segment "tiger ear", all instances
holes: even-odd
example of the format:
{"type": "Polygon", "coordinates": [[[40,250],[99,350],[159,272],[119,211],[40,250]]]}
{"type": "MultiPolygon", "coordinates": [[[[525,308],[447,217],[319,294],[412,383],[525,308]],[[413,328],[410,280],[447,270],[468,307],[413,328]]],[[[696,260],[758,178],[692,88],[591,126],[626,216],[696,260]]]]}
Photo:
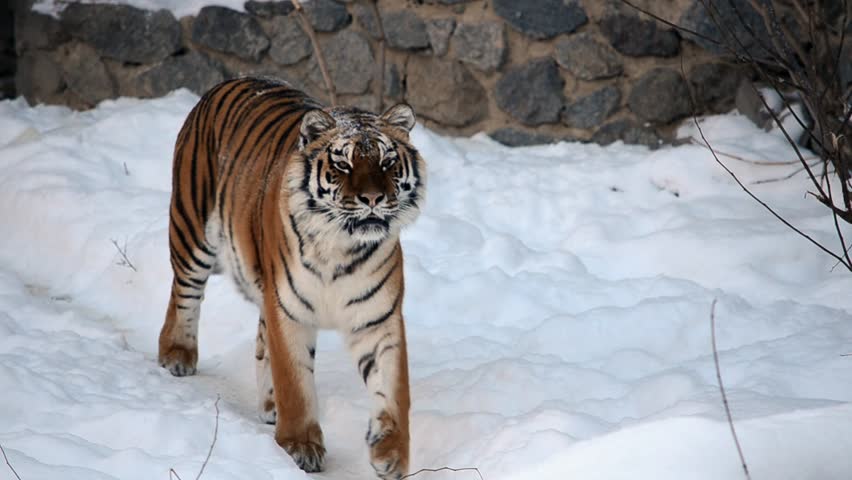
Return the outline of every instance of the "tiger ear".
{"type": "Polygon", "coordinates": [[[408,132],[414,127],[416,119],[412,107],[404,103],[400,103],[391,107],[380,116],[388,125],[402,129],[408,132]]]}
{"type": "Polygon", "coordinates": [[[323,110],[318,109],[309,111],[303,116],[300,129],[300,147],[303,148],[308,144],[315,140],[321,135],[334,127],[336,123],[333,117],[323,110]]]}

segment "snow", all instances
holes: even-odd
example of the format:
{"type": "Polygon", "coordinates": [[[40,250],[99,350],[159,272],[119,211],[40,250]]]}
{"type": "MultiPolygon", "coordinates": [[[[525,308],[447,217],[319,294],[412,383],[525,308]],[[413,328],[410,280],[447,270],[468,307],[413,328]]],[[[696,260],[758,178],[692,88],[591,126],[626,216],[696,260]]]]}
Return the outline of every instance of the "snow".
{"type": "MultiPolygon", "coordinates": [[[[653,150],[619,143],[606,147],[573,143],[511,149],[485,137],[445,138],[417,125],[412,138],[429,165],[429,197],[421,219],[403,235],[407,287],[405,304],[412,383],[412,467],[478,467],[485,479],[703,479],[742,478],[717,387],[710,343],[709,312],[714,297],[721,366],[739,436],[754,479],[847,479],[852,477],[852,357],[852,301],[849,272],[779,223],[740,190],[704,147],[690,144],[653,150]]],[[[0,443],[22,479],[167,479],[172,467],[184,478],[194,478],[208,451],[216,419],[214,401],[221,395],[217,440],[203,479],[305,479],[256,416],[253,353],[257,314],[225,277],[212,277],[202,309],[199,375],[176,379],[156,364],[156,342],[171,284],[166,241],[171,154],[178,127],[198,97],[182,89],[158,100],[109,100],[87,113],[47,106],[28,107],[22,99],[0,103],[0,443]],[[126,266],[111,240],[123,248],[136,271],[126,266]]],[[[335,333],[321,334],[316,368],[322,421],[329,451],[327,471],[312,477],[342,480],[372,478],[363,439],[370,404],[359,377],[335,333]]],[[[719,151],[776,164],[763,166],[722,157],[746,183],[783,176],[795,170],[792,153],[778,133],[760,131],[741,116],[730,114],[704,119],[702,127],[719,151]]],[[[803,194],[808,185],[800,175],[751,187],[790,220],[827,245],[836,245],[832,221],[821,206],[803,194]]],[[[479,478],[469,472],[421,474],[421,478],[479,478]]],[[[699,136],[688,123],[680,134],[699,136]]]]}
{"type": "MultiPolygon", "coordinates": [[[[195,16],[204,6],[220,6],[243,12],[245,11],[244,6],[246,0],[75,0],[76,3],[100,4],[120,4],[132,6],[140,9],[154,11],[163,9],[171,11],[176,18],[187,16],[195,16]]],[[[68,5],[66,0],[36,0],[32,7],[34,11],[56,16],[68,5]]],[[[301,0],[303,4],[307,3],[311,0],[301,0]]]]}

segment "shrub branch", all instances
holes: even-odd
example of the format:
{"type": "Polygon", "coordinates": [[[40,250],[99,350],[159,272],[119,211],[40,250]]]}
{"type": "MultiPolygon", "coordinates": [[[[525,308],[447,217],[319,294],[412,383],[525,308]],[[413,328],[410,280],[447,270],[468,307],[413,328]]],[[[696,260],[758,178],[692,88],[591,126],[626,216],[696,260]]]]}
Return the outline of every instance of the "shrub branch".
{"type": "Polygon", "coordinates": [[[314,30],[299,0],[291,0],[300,19],[303,29],[306,33],[311,41],[316,59],[328,91],[329,99],[331,106],[337,106],[337,98],[335,88],[330,76],[325,58],[318,41],[314,30]]]}
{"type": "Polygon", "coordinates": [[[715,308],[718,300],[714,298],[711,307],[710,317],[711,335],[711,340],[715,369],[718,383],[728,423],[739,457],[746,480],[751,480],[746,461],[736,432],[725,389],[723,384],[720,367],[718,351],[716,341],[715,318],[715,308]]]}
{"type": "Polygon", "coordinates": [[[0,453],[1,451],[7,466],[15,476],[17,480],[21,480],[21,478],[16,471],[9,461],[5,451],[2,446],[1,444],[0,447],[0,453]]]}

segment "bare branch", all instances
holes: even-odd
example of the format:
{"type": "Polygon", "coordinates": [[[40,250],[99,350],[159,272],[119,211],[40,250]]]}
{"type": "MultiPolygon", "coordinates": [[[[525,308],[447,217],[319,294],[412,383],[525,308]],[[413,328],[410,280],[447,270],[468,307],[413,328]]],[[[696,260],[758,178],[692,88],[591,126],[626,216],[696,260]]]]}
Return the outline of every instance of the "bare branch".
{"type": "Polygon", "coordinates": [[[216,410],[215,424],[213,438],[211,443],[206,457],[201,467],[197,476],[196,475],[196,480],[200,479],[203,472],[211,457],[213,449],[216,443],[219,425],[219,419],[220,413],[218,405],[221,397],[217,394],[217,398],[214,404],[215,412],[216,410]]]}
{"type": "Polygon", "coordinates": [[[385,34],[382,21],[376,0],[370,0],[372,10],[378,26],[379,35],[378,44],[378,52],[379,60],[377,63],[377,74],[376,72],[377,84],[375,90],[376,103],[377,113],[382,113],[384,109],[383,101],[384,87],[385,53],[385,34]]]}
{"type": "Polygon", "coordinates": [[[124,247],[120,247],[115,239],[111,239],[111,242],[119,253],[122,258],[122,260],[115,265],[123,266],[127,267],[131,269],[135,272],[139,272],[129,259],[126,252],[127,246],[126,241],[125,241],[124,247]]]}
{"type": "MultiPolygon", "coordinates": [[[[208,452],[196,477],[195,480],[199,480],[203,473],[210,459],[217,440],[219,424],[220,411],[218,405],[221,399],[221,398],[218,394],[215,403],[214,401],[214,406],[216,413],[215,420],[215,424],[213,436],[208,452]]],[[[182,480],[178,473],[172,468],[169,469],[169,479],[172,480],[174,476],[178,480],[182,480]]]]}
{"type": "Polygon", "coordinates": [[[750,476],[745,458],[742,451],[734,425],[725,389],[723,385],[720,368],[718,352],[716,343],[715,322],[715,310],[717,299],[714,298],[711,307],[710,317],[711,329],[711,340],[716,374],[728,422],[731,432],[741,463],[746,479],[750,480],[750,476]]]}
{"type": "MultiPolygon", "coordinates": [[[[724,152],[717,149],[716,153],[721,156],[751,164],[765,166],[779,166],[797,164],[801,162],[799,160],[769,161],[763,161],[750,159],[740,156],[724,152]]],[[[692,144],[706,148],[706,145],[696,138],[690,135],[689,142],[692,144]]],[[[808,156],[805,160],[811,160],[818,159],[818,156],[808,156]]]]}
{"type": "Polygon", "coordinates": [[[5,461],[5,462],[9,469],[10,469],[17,479],[17,480],[21,480],[21,478],[15,470],[9,461],[5,451],[2,446],[1,444],[0,446],[0,453],[1,451],[5,461]]]}
{"type": "Polygon", "coordinates": [[[451,467],[442,467],[437,469],[423,468],[411,474],[403,476],[400,480],[402,480],[413,477],[421,473],[426,472],[433,472],[450,471],[454,472],[471,471],[475,471],[481,480],[484,480],[482,475],[478,468],[474,467],[455,468],[451,467]]]}
{"type": "Polygon", "coordinates": [[[301,21],[303,29],[309,37],[312,44],[316,59],[328,91],[330,102],[332,106],[337,106],[337,100],[335,88],[329,74],[326,61],[319,44],[314,30],[309,21],[299,0],[291,0],[301,21]]]}
{"type": "Polygon", "coordinates": [[[787,180],[795,176],[800,172],[804,171],[804,167],[799,167],[792,172],[787,175],[780,177],[765,179],[758,180],[750,183],[753,185],[757,185],[778,182],[787,180]]]}
{"type": "Polygon", "coordinates": [[[721,160],[712,146],[707,139],[698,120],[696,103],[692,89],[686,77],[685,69],[683,63],[683,57],[681,54],[681,73],[686,83],[693,112],[692,119],[704,143],[710,151],[717,163],[730,175],[743,191],[767,210],[776,218],[789,228],[809,241],[818,248],[837,260],[841,261],[848,270],[852,271],[852,264],[846,264],[843,258],[836,254],[796,227],[789,222],[772,208],[753,193],[740,180],[721,160]]]}

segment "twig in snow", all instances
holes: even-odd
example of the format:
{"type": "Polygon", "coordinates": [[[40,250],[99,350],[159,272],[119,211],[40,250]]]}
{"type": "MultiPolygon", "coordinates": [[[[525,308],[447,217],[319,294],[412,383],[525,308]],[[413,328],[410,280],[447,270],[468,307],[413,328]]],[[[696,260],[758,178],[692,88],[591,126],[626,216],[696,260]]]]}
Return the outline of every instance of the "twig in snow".
{"type": "MultiPolygon", "coordinates": [[[[755,160],[724,152],[717,149],[716,153],[721,156],[751,164],[767,166],[781,166],[786,165],[799,164],[801,160],[789,160],[778,162],[755,160]]],[[[693,136],[689,136],[689,143],[706,148],[708,147],[700,140],[693,136]]],[[[809,160],[819,159],[815,156],[809,156],[804,159],[809,160]]]]}
{"type": "Polygon", "coordinates": [[[328,71],[328,68],[313,28],[310,23],[299,0],[291,0],[301,21],[303,29],[309,37],[321,72],[325,83],[328,90],[331,106],[337,106],[337,101],[335,88],[328,71]]]}
{"type": "MultiPolygon", "coordinates": [[[[221,398],[218,394],[214,406],[216,413],[215,420],[215,424],[213,436],[207,455],[195,479],[195,480],[199,480],[203,473],[206,466],[210,459],[217,440],[219,423],[220,411],[218,407],[221,398]]],[[[174,477],[178,480],[182,480],[178,473],[172,468],[169,469],[169,476],[170,480],[174,477]]]]}
{"type": "Polygon", "coordinates": [[[127,176],[131,175],[130,174],[129,170],[126,163],[127,162],[123,162],[124,171],[127,176]]]}
{"type": "Polygon", "coordinates": [[[206,457],[197,476],[196,475],[196,480],[200,478],[203,472],[211,457],[213,449],[217,440],[219,421],[220,412],[218,406],[221,397],[217,394],[217,398],[214,404],[214,407],[216,411],[215,424],[213,438],[211,443],[206,457]]]}
{"type": "Polygon", "coordinates": [[[2,446],[1,444],[0,446],[0,453],[1,451],[5,461],[5,462],[8,467],[12,472],[18,480],[21,480],[21,478],[15,470],[9,461],[5,451],[2,446]]]}
{"type": "MultiPolygon", "coordinates": [[[[787,180],[795,176],[805,170],[805,167],[799,167],[790,173],[786,175],[779,177],[757,180],[750,183],[753,185],[757,185],[778,182],[787,180]]],[[[819,162],[816,163],[811,166],[816,166],[819,162]]],[[[833,173],[832,171],[828,173],[833,173]]]]}
{"type": "Polygon", "coordinates": [[[399,480],[402,480],[413,477],[421,473],[426,472],[431,472],[450,471],[454,472],[469,471],[475,471],[481,480],[484,480],[482,475],[478,468],[474,467],[455,468],[451,467],[442,467],[437,469],[423,468],[413,473],[404,476],[399,480]]]}
{"type": "Polygon", "coordinates": [[[131,262],[127,256],[126,251],[127,248],[126,241],[123,248],[119,246],[119,245],[115,239],[111,239],[112,243],[123,259],[115,264],[121,266],[125,266],[131,269],[135,272],[139,272],[136,268],[131,262]]]}
{"type": "Polygon", "coordinates": [[[711,329],[711,340],[716,374],[721,395],[731,433],[737,450],[746,479],[750,480],[750,476],[747,464],[740,445],[735,429],[725,389],[723,385],[720,368],[718,352],[716,343],[715,322],[715,310],[717,299],[714,298],[711,307],[710,317],[711,329]]]}

